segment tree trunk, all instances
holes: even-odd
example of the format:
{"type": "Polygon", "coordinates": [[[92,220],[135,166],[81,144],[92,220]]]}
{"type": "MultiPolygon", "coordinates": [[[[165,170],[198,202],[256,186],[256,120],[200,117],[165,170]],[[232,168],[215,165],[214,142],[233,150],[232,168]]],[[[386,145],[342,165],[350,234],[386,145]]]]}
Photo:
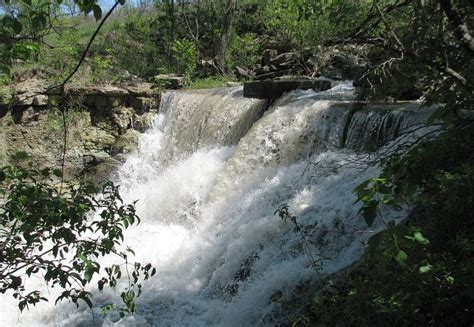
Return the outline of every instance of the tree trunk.
{"type": "Polygon", "coordinates": [[[448,19],[448,20],[454,29],[454,33],[457,38],[461,41],[466,49],[472,53],[474,53],[474,39],[471,35],[466,23],[462,21],[462,18],[452,5],[451,0],[440,0],[440,5],[448,19]]]}
{"type": "Polygon", "coordinates": [[[175,60],[172,53],[171,48],[173,47],[175,39],[175,5],[174,0],[168,0],[167,4],[167,8],[170,21],[169,39],[168,52],[168,59],[169,67],[172,68],[175,66],[175,60]]]}
{"type": "Polygon", "coordinates": [[[196,61],[199,65],[200,59],[200,44],[199,40],[200,36],[200,27],[199,20],[200,14],[201,2],[202,1],[198,0],[196,2],[197,9],[196,7],[195,24],[196,31],[195,36],[196,56],[196,61]]]}
{"type": "Polygon", "coordinates": [[[215,58],[215,63],[221,74],[223,74],[226,72],[225,65],[225,58],[231,33],[232,26],[236,4],[236,0],[227,0],[227,4],[225,10],[223,20],[223,24],[219,46],[215,58]]]}

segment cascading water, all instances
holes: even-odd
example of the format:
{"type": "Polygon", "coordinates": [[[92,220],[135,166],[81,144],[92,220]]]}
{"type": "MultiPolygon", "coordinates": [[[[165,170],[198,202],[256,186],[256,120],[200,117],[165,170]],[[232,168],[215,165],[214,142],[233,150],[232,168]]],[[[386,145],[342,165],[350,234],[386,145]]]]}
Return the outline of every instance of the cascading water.
{"type": "Polygon", "coordinates": [[[411,134],[416,130],[425,130],[426,124],[427,112],[432,112],[433,108],[427,108],[424,110],[419,110],[419,104],[410,103],[408,104],[397,104],[369,105],[363,110],[355,112],[348,127],[348,133],[345,147],[355,150],[362,151],[373,151],[392,140],[407,134],[411,134]]]}
{"type": "Polygon", "coordinates": [[[167,116],[167,122],[165,128],[166,139],[163,150],[160,154],[162,161],[172,162],[188,156],[200,148],[236,145],[241,137],[245,135],[254,122],[260,118],[267,106],[267,100],[243,99],[243,89],[239,87],[230,88],[184,92],[163,93],[161,111],[171,111],[167,116]]]}
{"type": "MultiPolygon", "coordinates": [[[[359,158],[353,150],[363,150],[361,143],[374,136],[365,131],[371,128],[378,130],[377,140],[393,138],[412,119],[406,114],[390,127],[383,125],[387,118],[371,118],[379,114],[350,112],[351,88],[344,84],[325,92],[294,91],[277,100],[266,113],[266,101],[243,99],[240,88],[193,92],[179,92],[165,94],[153,127],[141,137],[138,151],[130,156],[118,172],[123,198],[129,202],[138,199],[137,208],[143,223],[126,231],[126,244],[137,251],[137,260],[152,263],[157,269],[157,274],[145,284],[136,315],[120,320],[116,312],[102,316],[98,307],[107,302],[119,302],[118,290],[94,291],[95,309],[64,304],[56,308],[42,304],[19,316],[13,302],[7,295],[2,297],[1,325],[105,326],[272,326],[287,322],[286,302],[306,295],[304,289],[319,277],[346,267],[355,261],[363,249],[364,243],[380,226],[368,229],[358,212],[359,206],[352,191],[359,183],[379,173],[377,167],[360,167],[352,164],[359,158]],[[298,232],[290,221],[283,221],[274,211],[286,205],[297,218],[298,232]]],[[[402,218],[406,212],[385,210],[385,220],[402,218]]],[[[49,290],[53,299],[55,290],[49,290]]]]}

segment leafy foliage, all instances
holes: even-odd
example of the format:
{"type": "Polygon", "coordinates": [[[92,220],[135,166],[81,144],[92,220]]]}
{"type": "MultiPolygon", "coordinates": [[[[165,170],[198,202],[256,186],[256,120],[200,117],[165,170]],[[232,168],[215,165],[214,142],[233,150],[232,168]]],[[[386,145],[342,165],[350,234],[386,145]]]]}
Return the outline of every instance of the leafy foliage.
{"type": "Polygon", "coordinates": [[[260,42],[257,35],[253,33],[246,33],[242,35],[235,35],[231,41],[230,48],[230,64],[234,66],[252,67],[260,62],[260,55],[262,51],[260,42]]]}
{"type": "Polygon", "coordinates": [[[175,39],[171,48],[171,52],[176,63],[176,69],[179,74],[182,74],[188,77],[192,75],[196,69],[196,48],[194,43],[186,39],[175,39]]]}
{"type": "MultiPolygon", "coordinates": [[[[22,0],[18,1],[4,1],[4,13],[0,20],[0,35],[2,39],[2,43],[0,49],[1,56],[0,63],[0,70],[8,76],[11,72],[12,61],[19,59],[24,61],[37,56],[39,49],[39,45],[50,32],[51,27],[57,24],[61,11],[62,0],[53,1],[45,0],[32,1],[30,0],[22,0]]],[[[80,11],[85,14],[93,13],[96,20],[102,19],[102,10],[95,0],[83,0],[81,1],[74,1],[77,5],[80,11]]]]}
{"type": "Polygon", "coordinates": [[[472,291],[473,271],[472,272],[474,231],[472,223],[472,210],[474,195],[474,169],[473,165],[474,135],[472,121],[452,122],[457,128],[444,130],[435,140],[426,140],[403,155],[393,157],[385,164],[382,176],[362,183],[356,191],[364,205],[361,212],[370,223],[381,217],[377,215],[379,205],[399,205],[406,203],[413,207],[412,214],[399,226],[388,222],[387,229],[371,238],[362,258],[345,272],[322,281],[323,285],[332,285],[329,290],[323,287],[315,292],[311,306],[306,316],[297,322],[296,326],[313,325],[332,325],[339,320],[350,326],[405,326],[422,325],[445,326],[470,326],[473,322],[474,295],[472,291]]]}
{"type": "MultiPolygon", "coordinates": [[[[19,165],[3,167],[0,171],[0,259],[0,293],[12,292],[22,310],[41,301],[47,300],[39,290],[28,290],[25,281],[33,276],[43,276],[46,283],[52,287],[58,286],[64,290],[55,302],[66,299],[76,303],[81,300],[92,306],[91,295],[84,287],[105,269],[107,276],[99,280],[99,290],[107,283],[113,288],[121,276],[121,266],[101,267],[100,258],[113,253],[124,261],[124,267],[127,271],[132,268],[132,280],[122,296],[125,306],[124,312],[135,312],[135,298],[140,295],[141,282],[154,274],[155,270],[150,265],[132,264],[128,262],[128,255],[134,252],[128,249],[123,251],[118,249],[124,238],[124,230],[130,226],[139,223],[133,204],[124,205],[117,187],[111,182],[105,182],[98,190],[91,185],[77,184],[60,180],[62,176],[61,170],[44,169],[40,171],[34,170],[31,163],[22,169],[19,165]]],[[[20,161],[27,159],[26,153],[18,153],[15,159],[20,161]]]]}

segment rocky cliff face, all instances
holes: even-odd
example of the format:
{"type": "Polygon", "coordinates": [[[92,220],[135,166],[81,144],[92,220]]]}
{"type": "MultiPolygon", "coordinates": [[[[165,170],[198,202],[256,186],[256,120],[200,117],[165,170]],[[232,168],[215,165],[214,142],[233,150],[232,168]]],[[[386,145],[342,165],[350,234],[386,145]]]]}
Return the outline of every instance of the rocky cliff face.
{"type": "Polygon", "coordinates": [[[152,88],[152,84],[142,83],[121,88],[109,86],[74,88],[66,90],[65,101],[67,110],[64,115],[56,108],[60,100],[59,94],[47,93],[37,81],[29,85],[20,85],[9,104],[0,104],[0,164],[5,165],[17,151],[24,151],[30,154],[35,164],[39,166],[60,166],[65,140],[66,144],[66,158],[65,169],[66,177],[82,176],[93,183],[106,179],[127,153],[134,151],[138,143],[138,135],[148,129],[159,106],[160,94],[152,88]]]}

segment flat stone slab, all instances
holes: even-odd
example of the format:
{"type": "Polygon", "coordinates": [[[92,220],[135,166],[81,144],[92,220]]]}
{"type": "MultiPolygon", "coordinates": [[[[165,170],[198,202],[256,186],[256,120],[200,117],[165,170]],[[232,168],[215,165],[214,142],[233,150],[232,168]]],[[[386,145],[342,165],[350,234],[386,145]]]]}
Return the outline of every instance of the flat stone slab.
{"type": "Polygon", "coordinates": [[[126,88],[130,95],[136,96],[139,97],[151,97],[160,93],[153,89],[153,84],[151,83],[136,83],[138,84],[131,85],[126,87],[126,88]]]}
{"type": "Polygon", "coordinates": [[[103,86],[89,86],[77,87],[67,90],[71,93],[75,94],[79,94],[87,96],[124,96],[128,95],[128,91],[125,89],[109,85],[103,86]]]}
{"type": "Polygon", "coordinates": [[[315,91],[324,91],[331,88],[331,81],[326,79],[302,79],[298,80],[269,80],[248,82],[244,83],[243,95],[247,98],[270,99],[275,99],[281,96],[283,93],[298,89],[306,90],[311,89],[315,91]]]}

